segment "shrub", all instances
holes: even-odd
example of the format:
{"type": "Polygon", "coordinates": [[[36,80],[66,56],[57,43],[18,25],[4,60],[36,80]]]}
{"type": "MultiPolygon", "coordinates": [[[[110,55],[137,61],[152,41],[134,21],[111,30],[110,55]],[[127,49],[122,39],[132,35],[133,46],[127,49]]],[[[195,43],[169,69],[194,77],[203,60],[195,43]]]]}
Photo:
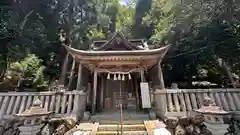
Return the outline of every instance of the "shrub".
{"type": "Polygon", "coordinates": [[[44,72],[43,72],[45,68],[42,64],[42,60],[37,57],[37,56],[33,54],[30,54],[22,60],[20,61],[11,63],[7,70],[5,77],[5,82],[9,81],[18,82],[19,79],[23,79],[23,81],[22,81],[25,85],[33,88],[37,90],[41,90],[46,89],[47,85],[47,81],[44,75],[44,72]]]}

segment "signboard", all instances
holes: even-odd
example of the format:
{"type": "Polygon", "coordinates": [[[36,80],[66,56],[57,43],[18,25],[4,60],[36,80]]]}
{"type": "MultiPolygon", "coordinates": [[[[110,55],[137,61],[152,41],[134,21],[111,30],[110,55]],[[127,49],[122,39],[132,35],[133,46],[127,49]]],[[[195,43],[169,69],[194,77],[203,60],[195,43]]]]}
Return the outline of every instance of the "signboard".
{"type": "Polygon", "coordinates": [[[151,108],[151,104],[149,91],[149,87],[148,83],[143,82],[145,83],[141,82],[140,85],[141,92],[142,106],[144,108],[151,108]]]}

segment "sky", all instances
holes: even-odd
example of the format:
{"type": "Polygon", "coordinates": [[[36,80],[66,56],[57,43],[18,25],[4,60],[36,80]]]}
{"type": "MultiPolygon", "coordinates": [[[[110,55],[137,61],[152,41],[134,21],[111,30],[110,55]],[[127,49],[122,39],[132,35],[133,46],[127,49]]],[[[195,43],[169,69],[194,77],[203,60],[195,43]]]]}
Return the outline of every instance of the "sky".
{"type": "Polygon", "coordinates": [[[124,5],[127,5],[128,0],[120,0],[120,3],[124,5]]]}

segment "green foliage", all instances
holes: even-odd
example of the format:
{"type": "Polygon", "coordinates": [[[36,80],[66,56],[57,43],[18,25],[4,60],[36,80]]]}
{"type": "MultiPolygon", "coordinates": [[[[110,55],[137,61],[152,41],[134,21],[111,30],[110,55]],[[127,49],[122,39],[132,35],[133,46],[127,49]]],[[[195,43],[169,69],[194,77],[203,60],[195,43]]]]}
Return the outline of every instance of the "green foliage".
{"type": "Polygon", "coordinates": [[[33,54],[29,54],[27,57],[22,60],[18,62],[11,63],[6,73],[6,77],[5,79],[6,83],[8,81],[16,82],[20,79],[23,79],[25,84],[31,86],[32,86],[38,90],[42,90],[46,88],[47,86],[47,81],[43,73],[45,68],[42,64],[42,60],[41,60],[34,55],[33,54]]]}
{"type": "Polygon", "coordinates": [[[226,79],[226,74],[217,61],[219,57],[225,61],[232,73],[240,75],[240,59],[239,55],[240,33],[240,11],[238,8],[240,5],[239,1],[229,0],[208,1],[206,0],[181,0],[182,4],[177,0],[130,0],[127,6],[121,4],[119,0],[83,0],[79,1],[71,0],[42,0],[38,1],[26,0],[20,0],[7,3],[0,1],[0,14],[1,18],[0,27],[0,40],[1,44],[0,55],[0,80],[8,67],[7,74],[11,77],[18,77],[21,72],[24,68],[21,62],[15,63],[27,57],[30,53],[43,60],[41,63],[47,68],[44,70],[42,66],[33,67],[35,72],[26,73],[26,80],[31,80],[35,87],[45,87],[45,83],[43,77],[47,77],[51,80],[58,78],[61,64],[64,59],[65,53],[61,48],[61,44],[66,43],[75,48],[82,49],[88,49],[90,44],[95,40],[109,38],[115,30],[123,33],[126,38],[142,38],[147,39],[152,47],[160,47],[166,44],[171,44],[172,47],[163,62],[164,68],[164,75],[166,82],[183,81],[191,82],[193,78],[203,80],[208,80],[220,84],[225,77],[226,79]],[[9,71],[10,66],[14,69],[18,69],[18,72],[9,71]],[[43,75],[41,73],[46,70],[43,75]]]}
{"type": "Polygon", "coordinates": [[[116,30],[118,31],[122,33],[124,33],[122,34],[126,37],[130,37],[132,36],[131,33],[133,25],[134,9],[135,8],[130,7],[122,6],[124,5],[119,5],[119,8],[118,6],[120,13],[119,11],[117,15],[116,30]]]}
{"type": "Polygon", "coordinates": [[[174,21],[175,6],[173,0],[168,1],[162,0],[153,0],[151,9],[146,15],[143,19],[143,21],[142,23],[150,27],[150,26],[154,26],[153,30],[154,32],[155,33],[151,36],[150,40],[153,44],[160,45],[165,38],[169,33],[173,25],[174,21]]]}

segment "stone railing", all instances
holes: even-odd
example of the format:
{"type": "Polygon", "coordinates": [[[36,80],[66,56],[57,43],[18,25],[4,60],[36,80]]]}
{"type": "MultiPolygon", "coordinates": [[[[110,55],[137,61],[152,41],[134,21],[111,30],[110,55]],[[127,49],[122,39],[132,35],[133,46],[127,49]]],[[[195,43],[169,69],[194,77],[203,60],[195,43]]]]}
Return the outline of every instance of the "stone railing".
{"type": "Polygon", "coordinates": [[[86,94],[80,91],[76,91],[58,92],[52,92],[48,91],[50,92],[14,92],[0,93],[0,120],[10,118],[14,116],[14,114],[22,113],[24,111],[30,107],[35,99],[39,98],[42,102],[42,107],[44,107],[47,111],[51,111],[55,113],[53,113],[53,117],[70,116],[74,116],[83,117],[83,115],[85,108],[86,98],[86,94]]]}
{"type": "Polygon", "coordinates": [[[212,98],[218,106],[227,111],[233,112],[235,114],[239,114],[240,110],[240,89],[168,89],[166,90],[158,90],[154,93],[155,97],[155,105],[156,113],[159,117],[168,116],[188,116],[193,109],[197,109],[201,107],[203,104],[204,96],[206,95],[212,98]]]}

